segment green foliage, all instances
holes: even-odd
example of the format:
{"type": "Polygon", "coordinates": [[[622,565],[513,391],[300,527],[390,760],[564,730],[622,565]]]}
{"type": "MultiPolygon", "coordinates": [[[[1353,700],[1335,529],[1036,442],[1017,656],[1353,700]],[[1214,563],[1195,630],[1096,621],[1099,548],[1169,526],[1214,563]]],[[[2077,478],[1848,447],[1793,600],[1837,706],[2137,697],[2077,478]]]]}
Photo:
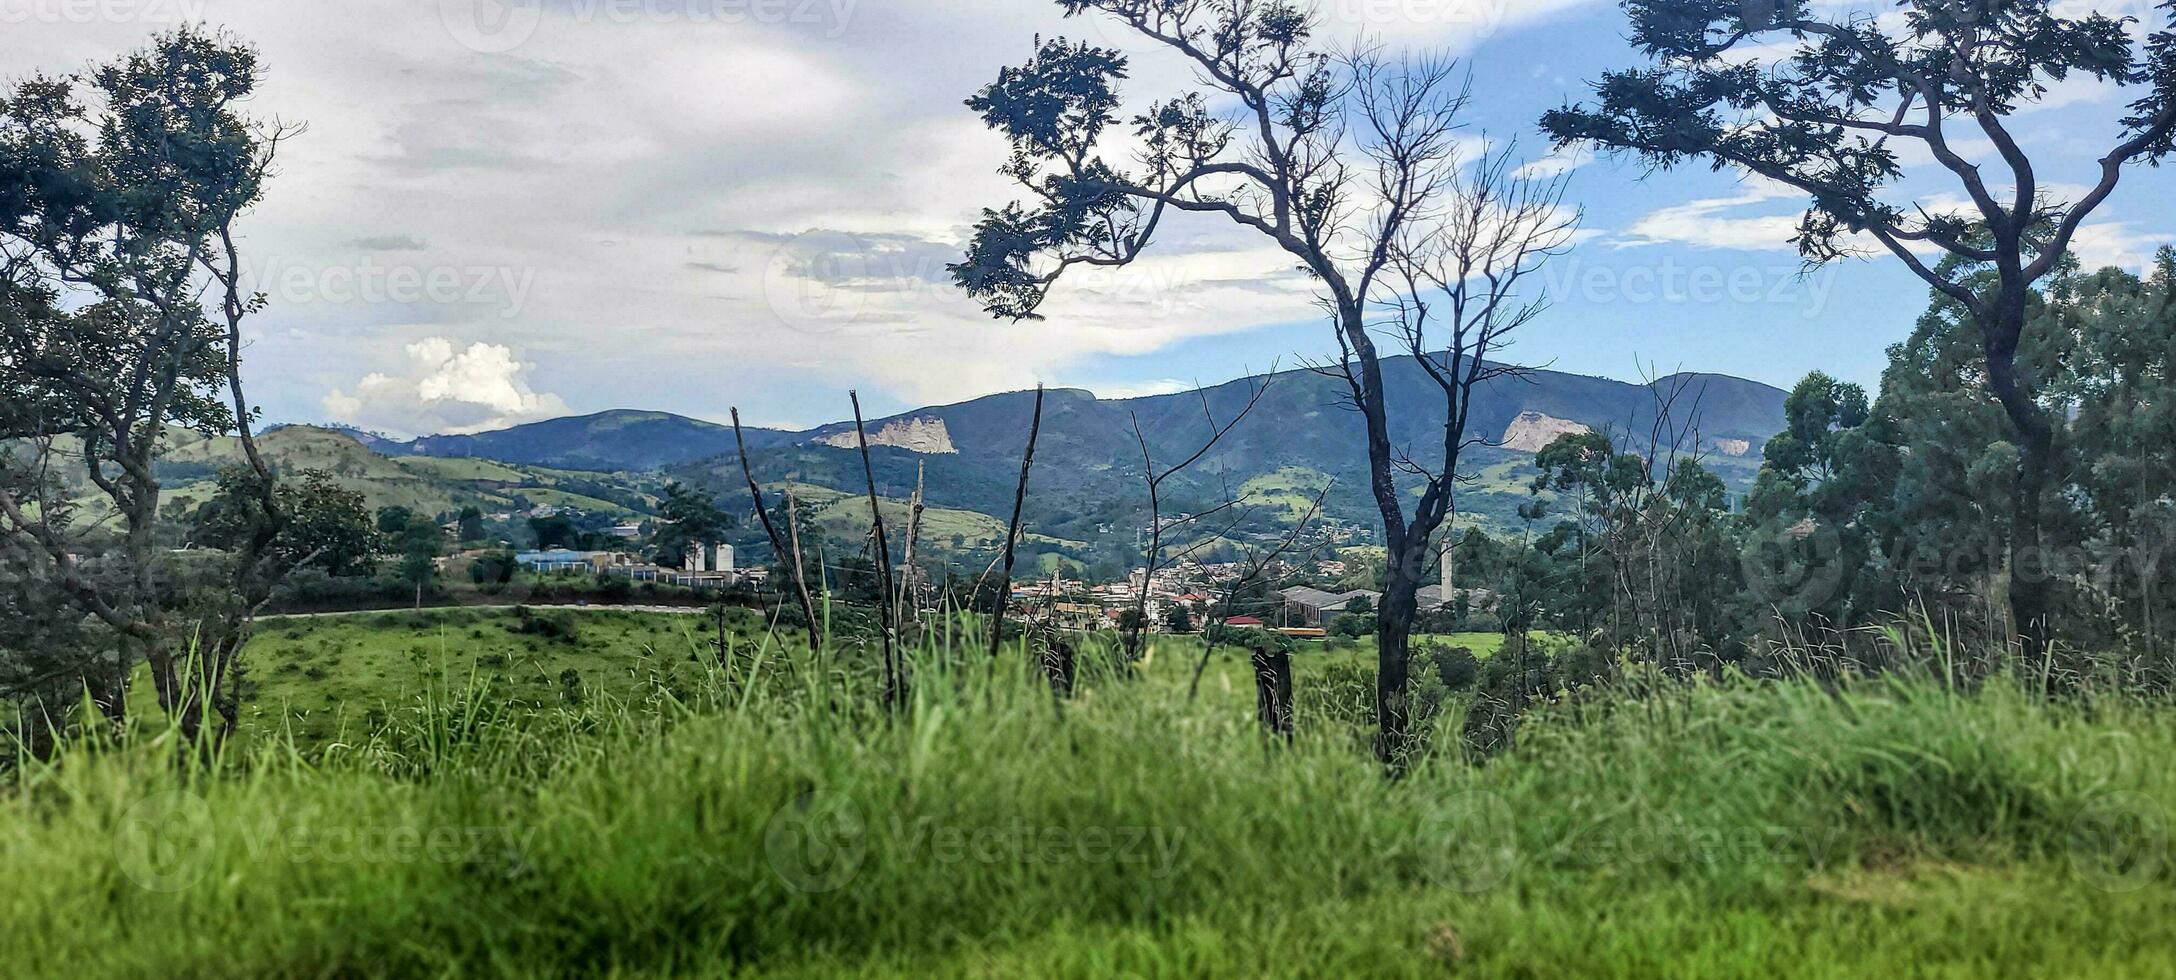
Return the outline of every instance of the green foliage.
{"type": "Polygon", "coordinates": [[[458,517],[458,540],[464,543],[481,541],[485,536],[482,510],[474,505],[466,505],[460,511],[458,517]]]}
{"type": "Polygon", "coordinates": [[[681,566],[692,549],[725,541],[727,533],[734,523],[731,517],[718,508],[710,496],[687,488],[676,482],[668,482],[664,489],[664,495],[658,509],[659,524],[654,543],[662,561],[675,567],[681,566]]]}
{"type": "MultiPolygon", "coordinates": [[[[324,470],[305,470],[280,481],[274,489],[287,522],[266,552],[289,567],[314,566],[335,577],[369,574],[373,569],[379,540],[361,494],[344,489],[324,470]]],[[[260,480],[252,469],[230,465],[219,470],[216,494],[196,508],[190,540],[200,546],[238,551],[269,522],[262,503],[260,480]]]]}
{"type": "Polygon", "coordinates": [[[1329,626],[1328,632],[1335,636],[1353,638],[1372,635],[1376,628],[1376,617],[1371,614],[1363,614],[1346,613],[1334,617],[1329,626]]]}

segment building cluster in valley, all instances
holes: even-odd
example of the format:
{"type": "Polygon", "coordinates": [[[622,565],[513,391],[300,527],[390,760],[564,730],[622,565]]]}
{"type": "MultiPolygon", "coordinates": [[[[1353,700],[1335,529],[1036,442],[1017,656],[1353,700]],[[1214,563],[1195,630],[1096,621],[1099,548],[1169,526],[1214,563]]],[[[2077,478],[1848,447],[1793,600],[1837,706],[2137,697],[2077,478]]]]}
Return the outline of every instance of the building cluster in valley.
{"type": "MultiPolygon", "coordinates": [[[[1014,583],[1010,607],[1016,616],[1044,619],[1061,628],[1088,630],[1118,629],[1124,616],[1140,603],[1146,579],[1145,621],[1151,630],[1168,631],[1174,605],[1186,608],[1186,620],[1198,626],[1224,612],[1232,584],[1248,576],[1250,568],[1242,563],[1206,563],[1187,561],[1151,573],[1138,567],[1124,581],[1099,584],[1057,576],[1014,583]]],[[[1272,591],[1278,598],[1267,613],[1223,616],[1225,626],[1267,628],[1298,636],[1322,636],[1338,617],[1359,610],[1372,611],[1383,597],[1376,590],[1325,588],[1307,584],[1290,584],[1272,591]]],[[[1471,610],[1494,609],[1497,597],[1491,589],[1455,587],[1452,562],[1445,551],[1438,582],[1419,589],[1418,609],[1431,613],[1463,600],[1471,610]]],[[[1347,573],[1344,561],[1327,560],[1311,562],[1274,561],[1253,573],[1256,578],[1270,582],[1335,579],[1347,573]]],[[[1248,612],[1261,612],[1262,602],[1249,604],[1248,612]]]]}
{"type": "Polygon", "coordinates": [[[541,574],[564,573],[583,573],[601,577],[620,576],[635,582],[663,583],[696,588],[720,588],[763,583],[769,572],[763,568],[737,568],[733,546],[718,543],[690,548],[682,569],[662,566],[627,551],[580,551],[561,548],[517,553],[516,560],[524,568],[541,574]]]}

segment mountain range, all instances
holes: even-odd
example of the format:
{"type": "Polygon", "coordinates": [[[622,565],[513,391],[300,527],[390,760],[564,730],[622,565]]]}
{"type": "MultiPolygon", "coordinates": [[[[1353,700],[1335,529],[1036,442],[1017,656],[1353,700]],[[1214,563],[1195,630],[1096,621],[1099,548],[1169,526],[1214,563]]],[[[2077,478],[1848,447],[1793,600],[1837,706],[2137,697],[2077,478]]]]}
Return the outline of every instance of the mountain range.
{"type": "MultiPolygon", "coordinates": [[[[1143,521],[1143,450],[1159,469],[1194,453],[1219,423],[1229,422],[1262,389],[1254,409],[1209,454],[1166,487],[1165,513],[1205,508],[1238,492],[1306,501],[1328,481],[1327,516],[1368,528],[1375,521],[1359,416],[1348,408],[1344,381],[1308,369],[1240,379],[1194,391],[1107,400],[1082,389],[1048,390],[1027,516],[1040,536],[1083,548],[1143,521]]],[[[1460,519],[1508,528],[1527,494],[1531,453],[1562,432],[1588,429],[1619,433],[1627,447],[1642,452],[1651,440],[1700,453],[1734,490],[1748,487],[1768,438],[1783,428],[1783,390],[1723,374],[1678,374],[1641,384],[1534,368],[1486,382],[1476,394],[1467,433],[1488,443],[1467,449],[1470,484],[1459,494],[1460,519]]],[[[702,487],[732,501],[745,494],[731,427],[663,412],[618,410],[526,424],[494,431],[374,443],[371,448],[388,456],[469,457],[555,470],[652,474],[702,487]]],[[[867,422],[879,494],[902,499],[922,480],[932,506],[990,516],[1008,514],[1032,410],[1034,393],[1020,390],[909,411],[867,422]]],[[[745,428],[751,465],[760,481],[847,492],[867,490],[851,421],[800,430],[745,428]]],[[[1439,462],[1445,414],[1441,393],[1410,356],[1384,361],[1392,442],[1423,467],[1439,462]]]]}

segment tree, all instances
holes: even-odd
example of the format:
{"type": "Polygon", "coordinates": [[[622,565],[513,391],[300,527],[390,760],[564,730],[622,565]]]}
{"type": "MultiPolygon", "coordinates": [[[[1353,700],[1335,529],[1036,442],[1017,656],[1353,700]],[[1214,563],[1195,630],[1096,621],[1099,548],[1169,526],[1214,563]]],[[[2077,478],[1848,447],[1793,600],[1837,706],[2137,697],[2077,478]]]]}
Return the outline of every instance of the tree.
{"type": "Polygon", "coordinates": [[[660,524],[655,536],[656,549],[664,563],[678,567],[684,564],[691,550],[716,544],[723,541],[733,522],[731,517],[718,508],[709,495],[685,487],[676,481],[666,484],[658,510],[660,524]]]}
{"type": "Polygon", "coordinates": [[[415,514],[409,507],[398,505],[380,506],[375,513],[375,526],[380,533],[388,535],[399,535],[415,520],[415,514]]]}
{"type": "Polygon", "coordinates": [[[415,515],[396,537],[393,542],[401,557],[398,571],[399,581],[414,588],[419,606],[422,593],[436,582],[436,560],[442,555],[446,534],[441,526],[428,518],[415,515]]]}
{"type": "Polygon", "coordinates": [[[515,553],[504,551],[492,551],[477,556],[469,563],[469,575],[472,583],[489,588],[505,585],[511,581],[519,565],[515,553]]]}
{"type": "Polygon", "coordinates": [[[1165,610],[1164,625],[1169,632],[1177,634],[1191,633],[1194,627],[1191,611],[1183,602],[1170,602],[1165,610]]]}
{"type": "MultiPolygon", "coordinates": [[[[379,539],[360,492],[342,488],[326,470],[309,469],[275,487],[287,519],[266,550],[290,568],[316,567],[335,577],[371,573],[379,539]]],[[[231,550],[241,547],[265,520],[255,472],[245,466],[227,466],[219,472],[217,493],[195,510],[190,541],[198,546],[231,550]]]]}
{"type": "MultiPolygon", "coordinates": [[[[1664,170],[1694,158],[1740,170],[1807,193],[1811,202],[1795,240],[1808,262],[1825,262],[1862,251],[1868,238],[1962,308],[1980,344],[1986,388],[2002,409],[2018,458],[2010,468],[2009,599],[2012,628],[2032,653],[2045,646],[2050,582],[2046,576],[2017,573],[2042,559],[2042,511],[2055,479],[2058,418],[2048,414],[2020,361],[2034,285],[2057,270],[2081,224],[2114,190],[2126,165],[2166,157],[2176,125],[2176,32],[2157,30],[2140,50],[2125,28],[2131,19],[2104,15],[2058,16],[2053,0],[1901,0],[1901,19],[1815,16],[1811,0],[1627,0],[1634,44],[1656,60],[1656,67],[1607,72],[1596,85],[1597,105],[1559,108],[1543,116],[1542,126],[1561,146],[1586,141],[1633,154],[1664,170]],[[2076,75],[2140,91],[2085,193],[2064,201],[2014,138],[2010,116],[2044,96],[2048,85],[2076,75]],[[1949,207],[1932,194],[1900,204],[1883,198],[1904,176],[1896,144],[1918,144],[1953,178],[1969,204],[1949,207]],[[2011,182],[1994,183],[1957,148],[1967,126],[1992,144],[2011,182]],[[1922,247],[1952,260],[1928,264],[1922,247]]],[[[2176,26],[2176,4],[2159,4],[2176,26]]]]}
{"type": "Polygon", "coordinates": [[[1527,179],[1503,151],[1467,159],[1456,136],[1468,97],[1453,61],[1435,57],[1390,58],[1374,47],[1336,52],[1314,41],[1314,16],[1297,6],[1236,0],[1058,0],[1067,15],[1105,16],[1195,68],[1212,93],[1181,93],[1146,106],[1120,131],[1118,83],[1129,71],[1120,52],[1058,38],[1043,41],[1027,64],[1005,69],[967,104],[1012,144],[1005,172],[1028,192],[1031,201],[984,211],[964,260],[949,267],[955,281],[997,318],[1030,319],[1065,272],[1083,266],[1123,266],[1143,255],[1168,215],[1210,215],[1265,237],[1311,276],[1342,356],[1319,369],[1341,380],[1366,431],[1372,495],[1384,525],[1391,566],[1379,615],[1377,752],[1385,761],[1401,757],[1407,731],[1408,640],[1431,537],[1448,515],[1473,391],[1510,370],[1486,358],[1540,307],[1518,296],[1518,281],[1568,242],[1575,222],[1560,213],[1561,182],[1527,179]],[[1443,442],[1422,463],[1392,445],[1378,333],[1410,352],[1443,396],[1443,442]],[[1114,135],[1140,147],[1131,171],[1105,157],[1103,143],[1114,135]],[[1210,107],[1225,99],[1242,107],[1236,118],[1221,118],[1210,107]]]}
{"type": "Polygon", "coordinates": [[[556,548],[578,548],[581,542],[582,533],[573,520],[563,515],[554,515],[546,517],[531,517],[528,522],[532,534],[536,540],[536,547],[541,550],[556,548]]]}
{"type": "Polygon", "coordinates": [[[461,508],[458,517],[458,539],[463,542],[474,542],[483,540],[485,535],[483,515],[480,509],[472,504],[461,508]]]}
{"type": "MultiPolygon", "coordinates": [[[[36,555],[70,603],[114,632],[122,669],[147,660],[161,705],[186,734],[200,731],[207,707],[217,707],[232,728],[226,681],[255,609],[288,571],[281,554],[268,550],[286,521],[271,469],[257,449],[240,373],[242,323],[266,301],[244,291],[235,225],[258,200],[285,129],[259,126],[234,110],[254,92],[261,73],[254,52],[224,35],[185,27],[159,35],[139,51],[69,76],[32,75],[0,97],[0,437],[14,446],[0,463],[0,536],[20,555],[36,555]],[[165,553],[158,540],[162,488],[153,465],[172,428],[235,435],[264,514],[226,564],[228,601],[183,624],[160,590],[165,553]],[[90,486],[113,519],[86,522],[59,474],[65,467],[90,486]],[[192,646],[202,669],[181,669],[192,646]]],[[[125,709],[118,689],[101,707],[118,717],[125,709]]]]}

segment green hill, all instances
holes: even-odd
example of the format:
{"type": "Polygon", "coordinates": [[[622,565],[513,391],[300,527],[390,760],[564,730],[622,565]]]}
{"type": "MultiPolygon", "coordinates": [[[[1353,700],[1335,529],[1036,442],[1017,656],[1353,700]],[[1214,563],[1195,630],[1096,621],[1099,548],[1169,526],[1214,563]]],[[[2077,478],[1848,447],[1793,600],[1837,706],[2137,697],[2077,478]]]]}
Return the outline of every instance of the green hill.
{"type": "MultiPolygon", "coordinates": [[[[385,455],[366,446],[350,432],[307,426],[286,426],[260,435],[258,445],[275,467],[283,470],[320,469],[331,473],[339,485],[362,493],[371,507],[402,506],[420,513],[439,514],[474,506],[487,510],[508,510],[522,503],[547,504],[624,517],[646,512],[655,501],[644,485],[653,481],[484,460],[385,455]]],[[[209,496],[219,467],[241,460],[239,442],[231,437],[206,438],[194,433],[177,434],[159,466],[173,498],[195,501],[209,496]]]]}

